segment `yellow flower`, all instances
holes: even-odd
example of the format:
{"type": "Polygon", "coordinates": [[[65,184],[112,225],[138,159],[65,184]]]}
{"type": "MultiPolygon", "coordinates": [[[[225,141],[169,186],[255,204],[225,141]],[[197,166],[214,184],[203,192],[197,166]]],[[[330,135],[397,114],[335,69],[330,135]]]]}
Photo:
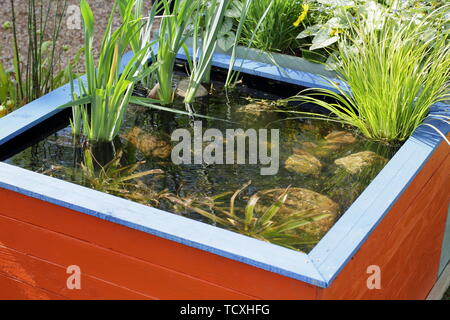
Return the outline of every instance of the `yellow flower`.
{"type": "Polygon", "coordinates": [[[330,31],[330,36],[335,36],[339,34],[340,33],[342,33],[342,30],[338,28],[332,28],[331,33],[330,31]]]}
{"type": "Polygon", "coordinates": [[[309,8],[309,4],[307,3],[301,5],[303,10],[299,17],[298,18],[293,24],[295,27],[298,27],[302,21],[306,18],[309,8]]]}

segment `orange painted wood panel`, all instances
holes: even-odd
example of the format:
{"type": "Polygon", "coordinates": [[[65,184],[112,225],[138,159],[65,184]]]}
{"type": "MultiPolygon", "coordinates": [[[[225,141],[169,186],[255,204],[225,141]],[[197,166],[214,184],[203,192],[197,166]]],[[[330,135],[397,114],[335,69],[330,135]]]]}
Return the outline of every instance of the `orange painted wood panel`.
{"type": "MultiPolygon", "coordinates": [[[[6,251],[15,253],[24,269],[37,271],[41,267],[43,272],[65,272],[59,278],[66,276],[64,266],[80,261],[88,279],[99,280],[89,282],[93,289],[82,297],[95,299],[121,296],[120,287],[127,290],[123,297],[132,292],[147,298],[250,299],[254,298],[273,299],[305,299],[405,297],[422,297],[435,280],[435,274],[428,272],[430,264],[425,265],[422,261],[430,261],[433,269],[438,258],[439,245],[430,250],[411,248],[415,243],[420,242],[427,244],[438,243],[441,231],[429,232],[440,228],[444,206],[437,208],[442,203],[448,202],[448,177],[438,172],[450,172],[448,165],[448,149],[440,147],[361,249],[328,289],[322,290],[311,285],[216,255],[167,240],[0,188],[0,240],[6,251]],[[366,270],[368,260],[387,269],[383,276],[385,288],[396,288],[384,293],[366,290],[366,270]],[[407,276],[398,277],[398,269],[403,270],[407,276]],[[399,280],[406,281],[408,285],[403,285],[399,280]]],[[[5,282],[10,286],[16,283],[21,287],[29,287],[46,292],[25,278],[15,278],[0,272],[5,282]]],[[[46,279],[41,277],[38,283],[47,289],[52,288],[57,294],[61,292],[50,283],[55,279],[46,279]]],[[[77,297],[63,292],[72,299],[77,297]]]]}
{"type": "Polygon", "coordinates": [[[0,195],[5,201],[0,201],[0,214],[76,238],[107,248],[119,254],[124,254],[210,282],[228,288],[232,288],[247,295],[258,298],[271,299],[316,299],[316,287],[242,263],[145,233],[74,211],[6,190],[0,190],[0,195]]]}
{"type": "Polygon", "coordinates": [[[97,297],[100,299],[126,299],[130,300],[139,299],[154,299],[153,297],[140,294],[123,287],[119,287],[115,285],[87,275],[83,273],[81,275],[82,290],[68,289],[66,284],[67,278],[71,275],[66,273],[67,268],[20,252],[0,245],[0,274],[18,280],[31,286],[41,288],[56,294],[72,299],[88,299],[92,297],[97,297]]]}
{"type": "Polygon", "coordinates": [[[3,246],[64,266],[77,265],[81,268],[82,273],[104,280],[140,293],[162,299],[186,299],[190,298],[205,299],[213,297],[220,299],[251,299],[251,297],[232,290],[215,285],[202,280],[131,257],[76,239],[51,231],[0,215],[0,230],[3,246]]]}
{"type": "Polygon", "coordinates": [[[376,229],[344,269],[337,277],[328,289],[320,289],[318,298],[323,299],[425,299],[436,281],[441,251],[444,229],[450,197],[450,164],[449,149],[447,145],[441,145],[429,161],[376,229]],[[371,265],[378,265],[381,269],[381,290],[369,290],[366,283],[369,276],[366,268],[371,265]]]}
{"type": "Polygon", "coordinates": [[[0,300],[67,300],[63,297],[48,291],[35,287],[31,286],[16,279],[0,274],[0,300]]]}

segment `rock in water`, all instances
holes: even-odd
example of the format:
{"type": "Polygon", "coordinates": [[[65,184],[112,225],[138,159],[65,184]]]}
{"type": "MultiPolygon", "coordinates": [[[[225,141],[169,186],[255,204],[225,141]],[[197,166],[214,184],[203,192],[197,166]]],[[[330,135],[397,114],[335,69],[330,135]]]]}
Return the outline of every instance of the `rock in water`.
{"type": "Polygon", "coordinates": [[[0,117],[1,117],[5,116],[8,112],[7,108],[5,106],[1,105],[0,106],[0,117]]]}
{"type": "Polygon", "coordinates": [[[159,138],[144,131],[138,127],[133,127],[124,137],[147,157],[156,157],[164,159],[169,157],[171,153],[171,144],[159,138]]]}
{"type": "Polygon", "coordinates": [[[301,143],[302,148],[306,151],[312,154],[317,157],[322,158],[330,157],[333,153],[339,150],[340,150],[342,145],[334,144],[317,144],[313,142],[306,141],[301,143]]]}
{"type": "MultiPolygon", "coordinates": [[[[189,87],[189,79],[184,79],[180,81],[177,86],[176,93],[177,95],[182,97],[185,98],[189,87]]],[[[209,92],[208,91],[204,86],[200,85],[198,88],[198,89],[195,96],[197,98],[201,97],[208,96],[209,92]]]]}
{"type": "Polygon", "coordinates": [[[154,99],[158,100],[159,98],[159,92],[158,94],[160,87],[159,83],[157,83],[149,93],[147,98],[154,99]]]}
{"type": "Polygon", "coordinates": [[[328,143],[337,144],[352,144],[356,142],[356,137],[350,133],[345,131],[332,131],[331,133],[326,136],[325,137],[328,143]]]}
{"type": "Polygon", "coordinates": [[[307,174],[317,175],[320,173],[322,166],[321,162],[315,157],[309,153],[303,150],[299,149],[294,149],[294,154],[289,157],[285,162],[285,168],[290,171],[298,173],[307,174]]]}
{"type": "Polygon", "coordinates": [[[250,104],[244,105],[240,107],[236,110],[236,112],[241,113],[245,113],[256,116],[261,116],[261,114],[274,109],[273,108],[273,107],[267,104],[251,103],[250,104]]]}
{"type": "Polygon", "coordinates": [[[349,172],[353,174],[356,174],[360,172],[365,168],[369,167],[374,164],[379,163],[384,163],[388,160],[371,151],[365,151],[357,153],[335,160],[335,164],[342,167],[349,172]]]}
{"type": "MultiPolygon", "coordinates": [[[[286,201],[277,214],[276,219],[294,218],[297,217],[300,219],[305,218],[312,218],[316,216],[325,215],[324,217],[316,221],[311,222],[305,225],[298,227],[298,231],[303,231],[315,237],[321,237],[329,230],[336,220],[339,212],[339,205],[329,198],[323,195],[308,189],[300,188],[290,188],[288,191],[288,196],[286,201]]],[[[276,199],[285,192],[285,189],[274,189],[260,192],[264,195],[263,201],[265,199],[276,199]]],[[[269,206],[269,202],[267,202],[267,209],[269,206]]]]}

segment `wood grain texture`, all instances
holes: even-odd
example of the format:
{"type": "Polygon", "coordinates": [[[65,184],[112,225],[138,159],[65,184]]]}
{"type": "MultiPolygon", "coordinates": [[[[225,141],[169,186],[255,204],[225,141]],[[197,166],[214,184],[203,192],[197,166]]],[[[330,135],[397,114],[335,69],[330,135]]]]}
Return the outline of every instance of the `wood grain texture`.
{"type": "MultiPolygon", "coordinates": [[[[0,196],[6,201],[0,201],[0,214],[10,218],[18,220],[97,245],[109,249],[118,255],[131,256],[192,277],[198,278],[225,288],[231,288],[251,297],[270,299],[314,299],[317,291],[314,286],[216,255],[154,236],[93,217],[3,189],[0,196]]],[[[114,279],[104,279],[114,283],[114,279]]],[[[214,298],[212,294],[207,298],[214,298]]]]}
{"type": "Polygon", "coordinates": [[[16,279],[10,277],[0,273],[0,300],[66,300],[65,298],[49,291],[39,288],[35,287],[16,279]]]}
{"type": "Polygon", "coordinates": [[[37,288],[44,288],[59,295],[72,299],[88,299],[94,296],[100,299],[154,299],[154,297],[144,295],[131,291],[127,288],[121,287],[81,273],[81,278],[82,290],[68,289],[66,284],[67,278],[71,275],[66,273],[67,268],[20,252],[0,245],[0,274],[22,282],[37,288]]]}
{"type": "Polygon", "coordinates": [[[0,230],[3,246],[63,266],[76,265],[80,267],[83,274],[101,279],[143,294],[161,299],[186,299],[190,297],[195,297],[199,299],[207,299],[212,296],[221,299],[248,299],[252,297],[186,275],[126,255],[120,254],[87,242],[76,239],[13,219],[0,216],[0,230]]]}
{"type": "Polygon", "coordinates": [[[445,223],[450,195],[450,160],[448,146],[443,144],[438,149],[373,233],[335,280],[328,289],[319,289],[319,299],[425,299],[436,281],[438,272],[445,223]],[[366,283],[369,276],[366,269],[371,265],[378,265],[381,269],[381,290],[369,290],[366,283]]]}
{"type": "Polygon", "coordinates": [[[440,147],[362,247],[328,289],[323,289],[242,263],[71,210],[0,188],[0,297],[26,299],[113,299],[117,298],[140,299],[329,299],[425,298],[436,280],[443,230],[450,191],[448,150],[440,147]],[[70,291],[64,288],[67,265],[78,264],[82,270],[82,292],[70,291]],[[367,290],[367,265],[379,265],[382,269],[382,290],[367,290]],[[436,273],[428,271],[436,269],[436,273]]]}

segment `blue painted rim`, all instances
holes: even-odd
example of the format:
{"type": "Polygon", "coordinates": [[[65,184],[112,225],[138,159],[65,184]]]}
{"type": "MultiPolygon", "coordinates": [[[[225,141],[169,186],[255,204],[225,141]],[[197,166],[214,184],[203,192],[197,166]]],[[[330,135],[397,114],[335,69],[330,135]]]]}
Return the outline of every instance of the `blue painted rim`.
{"type": "MultiPolygon", "coordinates": [[[[67,208],[215,254],[323,288],[327,288],[381,221],[444,139],[428,126],[421,126],[406,142],[386,166],[309,254],[302,253],[248,237],[226,230],[93,190],[71,183],[46,176],[4,163],[0,163],[0,187],[67,208]]],[[[57,107],[70,101],[70,85],[65,85],[0,119],[0,145],[10,140],[60,111],[57,107]]],[[[238,58],[234,67],[244,73],[307,87],[334,89],[328,83],[324,77],[309,73],[287,69],[280,70],[277,66],[238,58]]],[[[230,56],[216,53],[211,64],[217,67],[228,68],[230,56]]],[[[426,120],[447,135],[450,126],[429,116],[426,120]]],[[[437,104],[432,109],[431,113],[450,115],[449,105],[437,104]]],[[[131,58],[131,54],[127,54],[122,61],[122,67],[131,58]]],[[[336,79],[330,79],[345,88],[345,84],[336,79]]],[[[178,56],[182,59],[186,57],[181,51],[178,56]]]]}

